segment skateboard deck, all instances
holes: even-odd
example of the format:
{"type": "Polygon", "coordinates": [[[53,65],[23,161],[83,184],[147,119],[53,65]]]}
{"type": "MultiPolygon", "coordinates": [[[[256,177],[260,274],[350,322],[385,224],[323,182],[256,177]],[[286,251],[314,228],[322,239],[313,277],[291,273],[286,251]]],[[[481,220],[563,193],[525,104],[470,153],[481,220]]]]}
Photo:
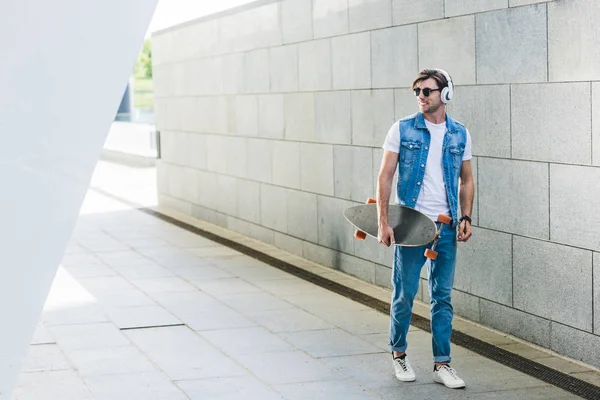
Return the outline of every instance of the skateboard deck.
{"type": "MultiPolygon", "coordinates": [[[[414,209],[405,206],[397,205],[389,205],[388,212],[388,222],[394,232],[395,244],[403,246],[421,246],[426,245],[434,240],[438,232],[437,226],[433,220],[424,214],[414,209]]],[[[345,218],[360,231],[364,231],[367,235],[377,238],[378,234],[378,227],[377,204],[365,204],[347,208],[344,212],[345,218]]]]}

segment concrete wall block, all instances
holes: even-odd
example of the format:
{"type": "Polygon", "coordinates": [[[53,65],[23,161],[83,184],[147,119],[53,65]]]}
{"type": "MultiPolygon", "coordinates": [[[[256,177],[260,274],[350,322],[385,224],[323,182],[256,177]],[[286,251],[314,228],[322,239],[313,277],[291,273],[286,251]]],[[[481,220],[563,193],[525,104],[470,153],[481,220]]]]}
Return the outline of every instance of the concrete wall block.
{"type": "Polygon", "coordinates": [[[274,239],[275,231],[269,229],[257,224],[247,223],[248,226],[245,228],[247,231],[246,235],[257,240],[267,244],[274,245],[274,239]]]}
{"type": "Polygon", "coordinates": [[[218,176],[217,174],[204,171],[198,171],[197,177],[198,181],[198,205],[205,208],[209,209],[216,210],[217,208],[218,195],[215,188],[219,187],[217,181],[218,176]]]}
{"type": "Polygon", "coordinates": [[[427,21],[444,18],[444,0],[423,0],[419,1],[407,0],[392,0],[393,10],[393,25],[403,25],[416,22],[427,21]]]}
{"type": "Polygon", "coordinates": [[[559,323],[553,322],[552,327],[551,349],[557,352],[582,361],[596,367],[600,367],[600,337],[559,323]]]}
{"type": "Polygon", "coordinates": [[[281,2],[282,12],[282,29],[283,43],[301,42],[313,39],[312,14],[312,1],[300,0],[285,0],[281,2]]]}
{"type": "Polygon", "coordinates": [[[273,182],[275,185],[287,187],[289,188],[300,189],[301,185],[300,160],[301,148],[300,143],[296,142],[278,141],[273,141],[273,154],[272,158],[273,162],[273,182]]]}
{"type": "Polygon", "coordinates": [[[466,125],[472,137],[474,155],[505,158],[509,158],[511,149],[511,133],[510,129],[511,113],[510,86],[506,85],[487,85],[483,86],[465,86],[456,88],[454,97],[448,105],[448,112],[452,117],[466,125]],[[483,103],[487,106],[482,107],[483,103]]]}
{"type": "Polygon", "coordinates": [[[496,302],[510,306],[512,305],[512,289],[513,285],[512,278],[512,235],[473,227],[473,237],[466,243],[458,245],[454,287],[458,290],[496,302]]]}
{"type": "Polygon", "coordinates": [[[414,79],[418,70],[417,24],[409,25],[373,31],[371,33],[371,54],[372,86],[376,88],[409,87],[414,79]]]}
{"type": "MultiPolygon", "coordinates": [[[[153,75],[155,111],[155,118],[157,115],[157,102],[162,98],[167,96],[169,88],[168,82],[170,75],[170,69],[171,65],[168,64],[164,65],[163,64],[159,65],[153,64],[153,75]]],[[[159,122],[155,120],[155,123],[159,122]]]]}
{"type": "Polygon", "coordinates": [[[191,205],[191,210],[189,214],[193,217],[213,224],[219,226],[223,227],[227,227],[227,223],[228,217],[223,214],[211,209],[207,209],[199,206],[191,205]]]}
{"type": "Polygon", "coordinates": [[[183,200],[189,203],[189,200],[185,199],[184,196],[185,176],[184,167],[177,165],[171,164],[169,168],[170,174],[171,176],[169,180],[166,193],[170,196],[178,199],[183,200]]]}
{"type": "Polygon", "coordinates": [[[600,32],[597,22],[600,18],[600,10],[595,0],[574,0],[570,1],[558,1],[548,3],[548,31],[549,39],[548,47],[549,81],[567,81],[600,80],[600,71],[597,67],[600,62],[600,49],[597,44],[600,40],[600,32]],[[573,25],[572,21],[578,21],[573,25]]]}
{"type": "Polygon", "coordinates": [[[260,221],[262,226],[284,233],[288,232],[287,231],[287,189],[277,186],[265,184],[260,184],[260,221]]]}
{"type": "Polygon", "coordinates": [[[600,208],[600,188],[598,184],[600,180],[600,170],[596,167],[590,167],[559,165],[552,164],[550,170],[550,217],[550,236],[552,241],[585,248],[592,250],[600,251],[600,232],[597,228],[600,224],[600,217],[597,212],[600,208]]]}
{"type": "Polygon", "coordinates": [[[298,91],[299,85],[298,58],[298,45],[287,45],[285,46],[274,47],[270,48],[270,70],[271,92],[291,92],[298,91]]]}
{"type": "Polygon", "coordinates": [[[273,174],[272,168],[273,166],[273,142],[269,140],[259,139],[248,139],[247,144],[248,153],[247,164],[247,177],[250,179],[265,183],[271,183],[273,174]]]}
{"type": "Polygon", "coordinates": [[[305,143],[301,143],[300,152],[301,150],[301,157],[300,161],[301,167],[301,190],[331,196],[334,196],[334,178],[333,155],[333,146],[323,144],[305,143]]]}
{"type": "Polygon", "coordinates": [[[361,280],[371,283],[375,283],[375,264],[371,262],[345,254],[341,254],[335,261],[333,268],[337,270],[353,276],[361,280]]]}
{"type": "Polygon", "coordinates": [[[273,3],[251,9],[243,13],[239,13],[237,27],[237,38],[234,43],[233,50],[237,52],[250,50],[258,48],[281,45],[282,41],[282,37],[279,14],[280,14],[280,3],[273,3]]]}
{"type": "Polygon", "coordinates": [[[237,201],[238,210],[235,214],[238,217],[243,220],[257,224],[260,224],[260,208],[261,204],[260,199],[260,183],[241,179],[238,180],[237,201]]]}
{"type": "Polygon", "coordinates": [[[395,122],[394,113],[394,94],[393,90],[384,90],[377,90],[352,91],[352,144],[366,146],[380,147],[389,129],[395,122]]]}
{"type": "Polygon", "coordinates": [[[284,98],[283,94],[270,94],[266,95],[258,95],[258,133],[259,137],[275,139],[284,139],[284,98]]]}
{"type": "Polygon", "coordinates": [[[313,34],[314,38],[319,38],[346,34],[349,32],[348,13],[348,0],[312,0],[313,8],[313,34]]]}
{"type": "Polygon", "coordinates": [[[549,218],[548,165],[540,163],[482,158],[478,158],[479,202],[479,225],[482,227],[544,239],[549,239],[549,218]]]}
{"type": "Polygon", "coordinates": [[[307,42],[299,43],[299,89],[302,91],[331,90],[332,86],[331,43],[331,39],[324,39],[307,42]]]}
{"type": "MultiPolygon", "coordinates": [[[[318,228],[318,244],[323,246],[349,254],[354,254],[354,248],[356,240],[354,236],[355,229],[346,220],[343,215],[343,211],[347,208],[355,204],[346,200],[323,196],[317,196],[318,228]]],[[[338,265],[336,263],[329,265],[338,265]]]]}
{"type": "Polygon", "coordinates": [[[592,164],[600,167],[600,82],[593,82],[592,85],[592,164]]]}
{"type": "Polygon", "coordinates": [[[509,2],[509,6],[511,7],[515,7],[533,4],[539,3],[543,3],[548,2],[554,0],[508,0],[509,2]]]}
{"type": "MultiPolygon", "coordinates": [[[[205,131],[207,115],[205,105],[207,99],[199,97],[185,97],[181,98],[165,99],[164,101],[169,111],[174,107],[174,103],[177,102],[181,105],[182,101],[189,104],[191,103],[191,107],[186,105],[182,106],[179,111],[185,110],[186,116],[185,114],[184,123],[180,124],[185,127],[187,131],[198,133],[208,133],[206,129],[205,131]]],[[[155,99],[155,115],[157,110],[161,113],[162,108],[161,104],[157,104],[155,99]]],[[[164,130],[159,127],[157,125],[157,130],[164,130]]]]}
{"type": "Polygon", "coordinates": [[[593,324],[592,313],[592,252],[562,245],[520,237],[514,237],[514,307],[561,323],[591,332],[593,324]]]}
{"type": "Polygon", "coordinates": [[[392,0],[349,0],[349,24],[350,32],[354,32],[363,31],[392,26],[392,0]]]}
{"type": "Polygon", "coordinates": [[[352,119],[351,100],[351,91],[337,91],[335,92],[319,92],[315,93],[315,139],[319,142],[330,143],[347,144],[351,144],[352,130],[351,123],[352,119]]]}
{"type": "Polygon", "coordinates": [[[169,208],[173,210],[181,212],[188,215],[191,215],[193,207],[190,203],[171,197],[167,195],[162,194],[158,196],[159,203],[161,206],[169,208]]]}
{"type": "Polygon", "coordinates": [[[594,308],[594,328],[593,332],[597,335],[600,335],[600,271],[600,253],[593,253],[593,280],[594,296],[593,300],[594,308]]]}
{"type": "Polygon", "coordinates": [[[274,242],[273,243],[275,246],[287,252],[301,257],[303,250],[303,244],[302,240],[278,232],[274,232],[273,235],[274,242]]]}
{"type": "Polygon", "coordinates": [[[306,93],[298,93],[284,94],[285,140],[310,141],[316,141],[315,132],[315,94],[311,92],[306,93]]]}
{"type": "Polygon", "coordinates": [[[173,51],[174,47],[172,45],[173,32],[169,32],[158,35],[152,35],[152,53],[153,75],[156,69],[156,68],[162,65],[173,61],[173,51]]]}
{"type": "MultiPolygon", "coordinates": [[[[394,90],[395,115],[394,122],[399,120],[405,117],[415,114],[418,110],[417,100],[412,89],[408,88],[409,89],[398,89],[394,90]]],[[[385,137],[385,136],[381,138],[381,146],[385,137]]],[[[412,83],[412,79],[411,81],[410,86],[412,83]]]]}
{"type": "Polygon", "coordinates": [[[242,220],[231,216],[226,216],[225,219],[226,228],[232,231],[251,238],[250,229],[251,223],[242,220]]]}
{"type": "Polygon", "coordinates": [[[194,170],[181,166],[175,166],[175,170],[177,174],[177,178],[173,179],[170,183],[170,191],[172,196],[192,204],[197,203],[197,180],[193,174],[194,170]]]}
{"type": "Polygon", "coordinates": [[[189,165],[193,168],[201,170],[207,170],[207,151],[208,153],[206,135],[202,134],[195,133],[191,133],[189,137],[190,138],[189,145],[189,165]]]}
{"type": "Polygon", "coordinates": [[[210,97],[209,99],[211,106],[211,130],[209,131],[219,134],[227,134],[233,131],[233,129],[230,130],[229,125],[230,117],[233,113],[233,104],[234,106],[233,96],[220,96],[218,97],[210,97]]]}
{"type": "Polygon", "coordinates": [[[217,195],[217,211],[227,215],[238,217],[237,213],[238,211],[238,191],[239,187],[238,184],[239,180],[235,177],[224,175],[217,175],[217,185],[216,189],[217,195]]]}
{"type": "Polygon", "coordinates": [[[371,148],[348,146],[334,146],[333,152],[334,164],[334,191],[335,197],[353,200],[359,202],[363,202],[368,198],[374,196],[375,191],[373,181],[373,156],[371,148]]]}
{"type": "Polygon", "coordinates": [[[213,95],[223,94],[223,57],[215,57],[214,58],[206,59],[206,68],[205,72],[201,70],[196,72],[197,73],[204,74],[205,84],[205,88],[206,94],[213,95]]]}
{"type": "Polygon", "coordinates": [[[300,239],[309,241],[314,243],[318,243],[318,230],[317,207],[317,195],[310,193],[306,193],[295,190],[286,190],[287,212],[286,221],[287,219],[287,229],[286,233],[300,239]]]}
{"type": "Polygon", "coordinates": [[[247,143],[246,139],[234,136],[226,136],[224,141],[226,150],[226,152],[220,155],[227,160],[225,174],[241,178],[246,178],[248,172],[246,167],[248,154],[247,143]]]}
{"type": "Polygon", "coordinates": [[[462,292],[457,290],[453,290],[451,295],[451,299],[455,314],[472,321],[479,322],[480,320],[480,309],[479,304],[480,300],[479,298],[468,293],[462,292]]]}
{"type": "Polygon", "coordinates": [[[166,162],[174,164],[180,164],[187,160],[187,155],[181,153],[182,148],[187,150],[187,147],[181,147],[182,142],[185,142],[185,133],[176,132],[170,131],[162,131],[161,134],[161,158],[166,162]]]}
{"type": "Polygon", "coordinates": [[[548,348],[550,347],[551,321],[511,308],[482,299],[480,301],[480,313],[481,317],[480,321],[482,324],[515,336],[535,344],[548,348]]]}
{"type": "Polygon", "coordinates": [[[268,93],[270,90],[270,84],[269,49],[261,49],[259,50],[255,50],[245,53],[245,67],[246,87],[247,93],[268,93]]]}
{"type": "Polygon", "coordinates": [[[234,121],[232,121],[233,133],[240,136],[258,136],[258,96],[254,95],[239,95],[234,97],[234,121]]]}
{"type": "Polygon", "coordinates": [[[227,154],[226,139],[224,136],[216,135],[206,135],[207,155],[207,170],[210,172],[219,173],[223,174],[226,173],[227,167],[227,160],[224,156],[224,154],[227,154]]]}
{"type": "Polygon", "coordinates": [[[389,289],[392,289],[392,285],[391,281],[392,271],[391,267],[378,264],[375,264],[375,285],[389,289]]]}
{"type": "Polygon", "coordinates": [[[213,48],[212,55],[227,54],[234,52],[234,47],[240,36],[239,28],[240,24],[239,20],[241,13],[237,13],[235,14],[227,15],[220,18],[216,19],[217,27],[217,45],[213,48]]]}
{"type": "Polygon", "coordinates": [[[179,130],[176,126],[177,124],[175,120],[175,103],[178,103],[177,99],[165,98],[163,99],[159,98],[155,100],[156,118],[156,128],[161,131],[170,130],[174,131],[179,130]]]}
{"type": "Polygon", "coordinates": [[[532,160],[551,161],[568,163],[591,164],[591,124],[590,83],[547,83],[530,85],[512,85],[512,157],[517,158],[524,158],[532,160]],[[531,98],[539,99],[532,103],[531,98]]]}
{"type": "Polygon", "coordinates": [[[360,33],[336,37],[332,38],[332,60],[333,82],[333,89],[351,89],[370,88],[371,86],[370,32],[360,33]]]}
{"type": "Polygon", "coordinates": [[[509,0],[445,0],[445,16],[448,17],[478,13],[493,10],[507,8],[509,0]]]}
{"type": "Polygon", "coordinates": [[[339,257],[339,253],[336,251],[329,248],[325,247],[307,241],[303,241],[303,250],[302,257],[308,260],[313,262],[327,267],[332,268],[336,258],[339,257]]]}
{"type": "MultiPolygon", "coordinates": [[[[191,25],[180,32],[184,33],[185,29],[190,29],[183,34],[189,41],[185,44],[189,46],[194,50],[190,54],[190,58],[198,58],[212,56],[219,45],[218,33],[218,25],[217,20],[208,20],[203,22],[191,25]],[[198,38],[202,38],[204,40],[198,40],[198,38]]],[[[153,42],[153,57],[154,55],[154,40],[153,42]]]]}
{"type": "Polygon", "coordinates": [[[236,94],[245,93],[246,89],[245,62],[245,57],[244,53],[236,53],[232,54],[224,55],[222,59],[222,81],[223,93],[228,94],[236,94]]]}
{"type": "Polygon", "coordinates": [[[188,129],[204,133],[221,134],[227,134],[230,129],[229,125],[230,113],[234,113],[234,102],[231,97],[222,96],[218,97],[211,96],[209,97],[200,97],[196,98],[190,97],[181,98],[178,105],[179,118],[182,122],[178,123],[185,129],[187,124],[188,129]]]}
{"type": "Polygon", "coordinates": [[[419,38],[419,69],[440,67],[446,70],[450,75],[455,85],[476,84],[475,25],[475,15],[466,16],[419,24],[418,32],[419,38]]]}
{"type": "Polygon", "coordinates": [[[199,65],[199,60],[194,60],[190,61],[186,60],[186,61],[179,62],[169,65],[170,72],[169,83],[169,87],[168,96],[182,96],[188,94],[197,94],[201,91],[202,76],[194,74],[192,71],[197,70],[196,66],[199,65]]]}
{"type": "Polygon", "coordinates": [[[476,16],[477,83],[510,83],[543,82],[547,81],[548,44],[547,46],[546,5],[533,5],[526,7],[512,8],[505,10],[493,11],[476,16]]]}

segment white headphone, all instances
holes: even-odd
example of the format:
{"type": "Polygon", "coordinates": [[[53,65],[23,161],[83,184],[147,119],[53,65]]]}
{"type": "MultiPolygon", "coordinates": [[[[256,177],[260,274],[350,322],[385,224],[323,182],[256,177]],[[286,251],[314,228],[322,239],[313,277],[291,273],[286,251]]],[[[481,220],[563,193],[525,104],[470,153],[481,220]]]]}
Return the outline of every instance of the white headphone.
{"type": "Polygon", "coordinates": [[[435,69],[440,72],[444,75],[447,80],[447,86],[442,89],[441,94],[441,99],[442,103],[446,104],[452,99],[453,95],[453,84],[450,75],[445,71],[441,69],[435,69]]]}

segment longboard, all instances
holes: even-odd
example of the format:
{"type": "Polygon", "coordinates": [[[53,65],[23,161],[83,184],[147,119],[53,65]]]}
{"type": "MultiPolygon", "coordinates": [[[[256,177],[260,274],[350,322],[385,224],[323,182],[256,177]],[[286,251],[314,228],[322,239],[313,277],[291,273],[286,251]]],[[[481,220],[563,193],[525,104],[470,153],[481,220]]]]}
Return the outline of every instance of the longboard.
{"type": "MultiPolygon", "coordinates": [[[[435,259],[436,253],[433,249],[434,248],[443,225],[451,222],[450,217],[441,214],[438,218],[439,225],[426,215],[412,208],[400,205],[389,205],[388,210],[388,222],[394,231],[395,245],[411,247],[425,246],[434,241],[434,246],[430,249],[426,249],[425,255],[429,258],[435,259]]],[[[344,211],[344,217],[357,229],[355,236],[360,239],[364,240],[367,235],[376,238],[378,237],[378,224],[377,205],[374,199],[368,199],[367,204],[350,207],[344,211]]]]}

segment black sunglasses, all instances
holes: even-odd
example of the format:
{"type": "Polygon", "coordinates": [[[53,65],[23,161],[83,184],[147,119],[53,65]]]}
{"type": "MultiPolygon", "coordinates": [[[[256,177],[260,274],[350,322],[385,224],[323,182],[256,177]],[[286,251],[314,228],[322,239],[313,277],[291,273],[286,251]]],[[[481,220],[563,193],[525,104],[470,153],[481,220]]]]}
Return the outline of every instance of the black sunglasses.
{"type": "Polygon", "coordinates": [[[429,96],[431,92],[438,91],[441,89],[435,89],[425,88],[421,89],[419,88],[415,88],[414,91],[415,96],[419,96],[422,90],[424,96],[427,97],[429,96]]]}

